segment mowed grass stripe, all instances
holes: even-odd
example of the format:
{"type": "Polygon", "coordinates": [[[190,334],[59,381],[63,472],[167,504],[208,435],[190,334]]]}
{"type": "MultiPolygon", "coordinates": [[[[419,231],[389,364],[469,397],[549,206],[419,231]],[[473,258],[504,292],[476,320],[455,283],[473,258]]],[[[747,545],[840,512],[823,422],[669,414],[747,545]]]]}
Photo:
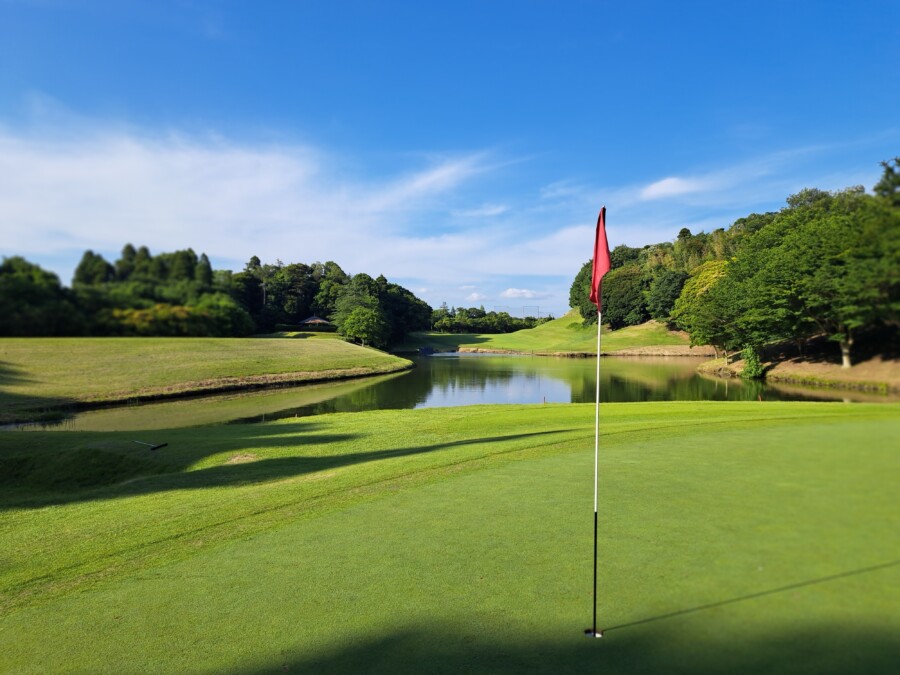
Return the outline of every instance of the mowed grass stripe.
{"type": "MultiPolygon", "coordinates": [[[[17,611],[0,622],[0,664],[17,672],[60,669],[88,671],[297,672],[532,672],[875,672],[889,668],[896,653],[898,567],[884,564],[900,558],[896,540],[897,407],[802,404],[625,404],[608,406],[610,423],[634,423],[633,432],[612,436],[603,448],[601,500],[601,622],[615,628],[599,645],[580,637],[590,613],[591,490],[592,446],[582,425],[551,452],[506,456],[516,461],[485,461],[478,471],[461,471],[399,490],[386,484],[380,499],[347,502],[314,518],[286,518],[280,526],[122,576],[91,588],[17,611]],[[655,416],[679,422],[693,414],[694,427],[649,431],[642,426],[655,416]],[[739,425],[705,424],[703,419],[721,419],[730,408],[739,425]]],[[[320,423],[337,433],[382,422],[398,425],[388,446],[409,435],[426,437],[445,424],[461,439],[492,423],[495,436],[511,435],[525,425],[557,431],[590,412],[590,405],[506,409],[492,406],[449,418],[440,410],[414,411],[395,419],[390,413],[328,416],[320,423]]],[[[428,453],[373,461],[357,468],[410,470],[407,460],[424,461],[428,453]]],[[[327,443],[331,451],[358,442],[377,443],[378,433],[327,443]]],[[[474,460],[474,443],[436,453],[460,452],[453,461],[474,460]]],[[[181,499],[197,499],[203,491],[181,492],[181,499]]],[[[531,448],[550,441],[534,436],[531,448]]]]}

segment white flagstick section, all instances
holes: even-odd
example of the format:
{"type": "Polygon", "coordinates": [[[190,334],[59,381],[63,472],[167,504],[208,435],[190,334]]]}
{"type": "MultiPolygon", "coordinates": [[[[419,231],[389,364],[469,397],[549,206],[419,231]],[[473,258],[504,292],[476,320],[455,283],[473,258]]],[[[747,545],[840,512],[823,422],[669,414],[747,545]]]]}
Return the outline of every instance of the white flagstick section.
{"type": "Polygon", "coordinates": [[[600,393],[600,365],[602,313],[598,311],[597,362],[596,366],[595,423],[595,452],[594,475],[594,509],[595,515],[598,511],[598,481],[599,447],[599,415],[600,393]]]}
{"type": "Polygon", "coordinates": [[[598,307],[598,323],[596,380],[595,433],[594,491],[594,553],[593,576],[593,623],[588,636],[597,638],[602,637],[602,632],[597,632],[597,582],[598,560],[598,512],[599,434],[600,379],[600,367],[602,314],[598,307]]]}

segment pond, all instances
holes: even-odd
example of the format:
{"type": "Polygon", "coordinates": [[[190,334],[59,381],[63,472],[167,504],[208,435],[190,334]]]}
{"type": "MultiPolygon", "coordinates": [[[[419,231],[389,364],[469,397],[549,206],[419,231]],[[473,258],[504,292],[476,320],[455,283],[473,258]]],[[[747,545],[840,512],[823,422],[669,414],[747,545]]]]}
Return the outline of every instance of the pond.
{"type": "MultiPolygon", "coordinates": [[[[219,423],[243,423],[338,412],[501,403],[514,404],[594,402],[596,382],[596,360],[587,359],[454,353],[414,358],[415,369],[395,375],[324,384],[208,396],[162,402],[121,406],[73,413],[54,423],[21,425],[20,429],[121,431],[159,429],[219,423]]],[[[686,400],[878,400],[876,396],[829,390],[804,389],[700,376],[695,370],[702,359],[678,357],[609,357],[601,360],[601,401],[617,402],[686,400]]]]}

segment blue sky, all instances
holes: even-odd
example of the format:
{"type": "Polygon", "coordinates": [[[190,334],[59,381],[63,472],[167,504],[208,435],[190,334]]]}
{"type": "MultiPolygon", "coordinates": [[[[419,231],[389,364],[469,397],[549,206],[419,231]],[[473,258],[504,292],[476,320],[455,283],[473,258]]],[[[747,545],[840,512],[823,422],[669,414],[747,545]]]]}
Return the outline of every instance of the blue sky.
{"type": "Polygon", "coordinates": [[[87,247],[114,259],[127,241],[159,252],[188,247],[208,253],[215,267],[239,270],[252,254],[268,262],[336,261],[349,272],[384,273],[436,306],[441,304],[564,312],[571,280],[590,255],[597,209],[606,203],[610,244],[640,245],[674,239],[680,227],[710,231],[751,212],[779,209],[788,195],[806,186],[833,190],[860,183],[870,189],[880,174],[879,161],[900,155],[900,10],[899,2],[503,2],[284,2],[0,0],[0,255],[21,255],[58,273],[65,284],[87,247]]]}

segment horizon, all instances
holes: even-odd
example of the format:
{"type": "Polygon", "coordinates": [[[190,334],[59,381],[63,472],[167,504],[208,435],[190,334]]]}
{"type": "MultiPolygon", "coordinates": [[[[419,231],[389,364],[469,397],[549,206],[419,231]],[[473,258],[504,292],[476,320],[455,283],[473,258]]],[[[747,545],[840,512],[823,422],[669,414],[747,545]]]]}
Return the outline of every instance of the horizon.
{"type": "Polygon", "coordinates": [[[838,3],[760,3],[749,16],[739,8],[699,2],[683,8],[657,2],[625,7],[604,4],[458,3],[451,7],[343,2],[327,7],[276,5],[248,9],[232,3],[0,2],[0,230],[3,256],[19,255],[57,274],[67,287],[85,249],[114,261],[125,244],[146,245],[154,254],[189,248],[208,255],[214,268],[239,271],[253,254],[265,263],[335,261],[348,273],[382,274],[437,306],[534,307],[558,317],[567,312],[569,285],[591,253],[597,211],[605,203],[610,247],[673,241],[681,228],[710,232],[754,212],[779,210],[789,195],[807,187],[833,191],[860,184],[869,192],[881,174],[880,162],[899,155],[900,128],[894,115],[900,100],[887,65],[900,58],[900,5],[878,1],[861,10],[838,3]]]}

